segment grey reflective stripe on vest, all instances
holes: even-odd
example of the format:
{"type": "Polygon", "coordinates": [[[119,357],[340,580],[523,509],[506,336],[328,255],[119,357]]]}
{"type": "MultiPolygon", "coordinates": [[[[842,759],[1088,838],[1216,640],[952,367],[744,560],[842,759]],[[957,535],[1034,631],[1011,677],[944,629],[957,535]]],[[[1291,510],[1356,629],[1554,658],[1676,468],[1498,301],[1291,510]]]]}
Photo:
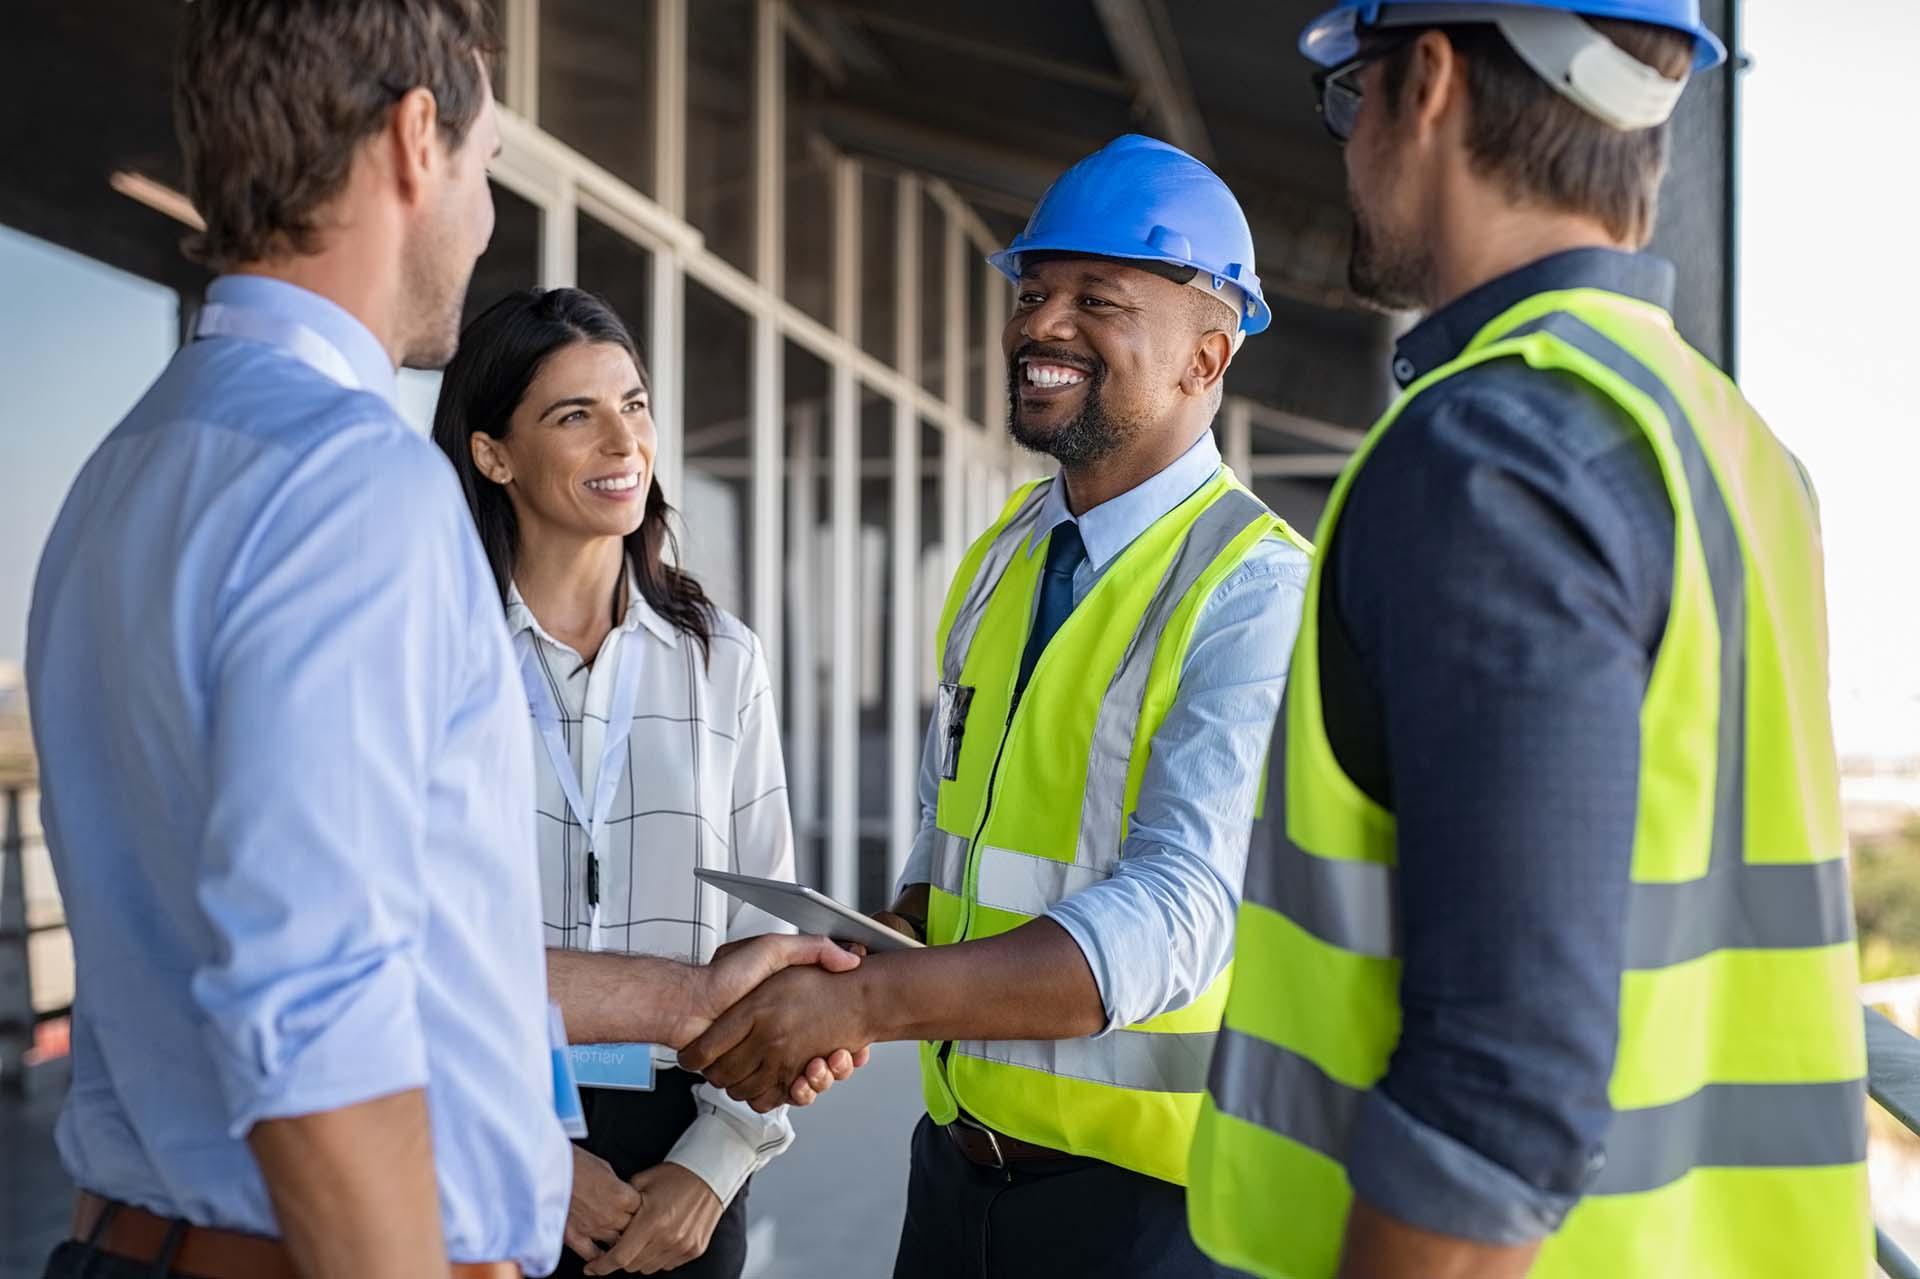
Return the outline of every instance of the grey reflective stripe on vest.
{"type": "Polygon", "coordinates": [[[1371,957],[1392,958],[1398,954],[1397,891],[1395,869],[1382,863],[1321,857],[1300,848],[1287,837],[1284,825],[1285,719],[1288,712],[1283,702],[1269,760],[1268,819],[1256,824],[1251,837],[1243,899],[1282,914],[1313,937],[1342,950],[1371,957]]]}
{"type": "Polygon", "coordinates": [[[1266,506],[1248,491],[1232,487],[1208,507],[1194,523],[1163,576],[1102,699],[1092,736],[1075,861],[1084,866],[1107,868],[1119,860],[1129,766],[1143,708],[1144,697],[1161,636],[1174,611],[1206,571],[1250,524],[1268,514],[1266,506]]]}
{"type": "MultiPolygon", "coordinates": [[[[1803,949],[1843,943],[1854,937],[1844,858],[1808,863],[1749,863],[1744,860],[1745,740],[1745,567],[1736,527],[1690,421],[1666,385],[1616,343],[1571,315],[1556,312],[1508,336],[1546,332],[1615,371],[1655,402],[1668,421],[1683,463],[1709,574],[1722,640],[1716,790],[1708,874],[1678,883],[1635,882],[1630,888],[1624,967],[1640,970],[1663,968],[1725,949],[1803,949]]],[[[1309,933],[1334,946],[1365,955],[1397,955],[1395,873],[1383,865],[1314,856],[1285,837],[1285,711],[1283,707],[1270,758],[1268,819],[1256,825],[1244,899],[1283,914],[1309,933]]]]}
{"type": "Polygon", "coordinates": [[[933,850],[933,862],[930,875],[932,885],[954,896],[963,896],[969,841],[967,837],[936,828],[933,850]]]}
{"type": "Polygon", "coordinates": [[[1820,947],[1849,941],[1855,932],[1847,901],[1845,860],[1781,864],[1747,863],[1745,857],[1746,569],[1738,532],[1706,454],[1687,414],[1666,384],[1633,355],[1575,315],[1554,312],[1516,330],[1510,338],[1544,332],[1591,357],[1649,398],[1666,418],[1682,461],[1714,597],[1720,637],[1721,668],[1716,787],[1708,874],[1699,879],[1669,884],[1636,883],[1631,887],[1625,967],[1656,970],[1724,949],[1792,949],[1820,947]]]}
{"type": "MultiPolygon", "coordinates": [[[[1005,848],[983,845],[979,851],[975,881],[975,900],[981,905],[1028,915],[1041,915],[1053,904],[1111,876],[1111,867],[1083,866],[1005,848]]],[[[964,874],[964,844],[961,853],[964,874]]]]}
{"type": "Polygon", "coordinates": [[[1041,508],[1054,480],[1047,480],[1036,485],[987,549],[951,626],[942,659],[942,679],[949,683],[959,683],[969,651],[986,607],[1011,561],[1037,522],[1041,508]]]}
{"type": "Polygon", "coordinates": [[[1364,1091],[1336,1082],[1311,1060],[1282,1047],[1223,1026],[1210,1071],[1209,1088],[1218,1110],[1278,1134],[1345,1165],[1349,1137],[1364,1091]]]}
{"type": "Polygon", "coordinates": [[[1020,1066],[1049,1074],[1139,1091],[1198,1094],[1207,1088],[1208,1064],[1215,1047],[1215,1032],[1168,1033],[1118,1029],[1102,1037],[1046,1041],[957,1041],[954,1052],[993,1063],[1020,1066]]]}
{"type": "Polygon", "coordinates": [[[1866,1081],[1862,1080],[1796,1084],[1713,1084],[1667,1106],[1617,1111],[1605,1140],[1606,1162],[1589,1193],[1628,1194],[1669,1185],[1697,1167],[1722,1168],[1812,1167],[1857,1164],[1866,1158],[1866,1131],[1861,1119],[1866,1100],[1866,1081]]]}
{"type": "MultiPolygon", "coordinates": [[[[1830,1083],[1709,1085],[1672,1104],[1616,1112],[1604,1143],[1607,1160],[1588,1194],[1611,1195],[1649,1192],[1675,1182],[1695,1168],[1817,1167],[1856,1164],[1865,1158],[1864,1131],[1859,1119],[1866,1095],[1863,1079],[1830,1083]]],[[[1333,1080],[1306,1058],[1252,1036],[1223,1027],[1208,1086],[1219,1110],[1284,1136],[1344,1165],[1347,1161],[1349,1136],[1366,1092],[1333,1080]]]]}

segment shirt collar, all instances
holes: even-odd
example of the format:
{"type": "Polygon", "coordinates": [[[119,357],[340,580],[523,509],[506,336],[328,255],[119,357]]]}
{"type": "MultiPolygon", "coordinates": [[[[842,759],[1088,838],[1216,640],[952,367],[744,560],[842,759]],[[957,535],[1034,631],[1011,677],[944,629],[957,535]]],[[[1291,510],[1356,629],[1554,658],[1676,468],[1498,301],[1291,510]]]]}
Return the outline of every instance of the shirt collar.
{"type": "Polygon", "coordinates": [[[1075,518],[1068,507],[1065,480],[1055,477],[1043,502],[1039,520],[1028,542],[1028,555],[1034,553],[1043,537],[1064,521],[1077,523],[1085,547],[1089,565],[1097,574],[1139,536],[1213,477],[1222,462],[1212,431],[1207,431],[1181,456],[1150,479],[1075,518]]]}
{"type": "MultiPolygon", "coordinates": [[[[678,630],[649,605],[638,587],[637,576],[630,570],[626,575],[627,597],[625,612],[618,631],[626,635],[643,628],[657,639],[671,646],[678,642],[678,630]]],[[[536,637],[558,648],[567,647],[547,632],[522,598],[516,583],[509,581],[506,605],[506,619],[510,635],[516,635],[523,631],[531,631],[536,637]]]]}
{"type": "Polygon", "coordinates": [[[1524,300],[1539,294],[1579,288],[1596,289],[1631,297],[1670,310],[1675,291],[1675,269],[1667,260],[1648,254],[1592,248],[1572,250],[1549,256],[1478,287],[1424,320],[1398,340],[1392,373],[1403,388],[1457,358],[1487,325],[1524,300]]]}
{"type": "Polygon", "coordinates": [[[209,302],[267,311],[296,322],[314,331],[337,349],[351,367],[363,387],[393,404],[397,397],[397,374],[389,354],[366,326],[343,307],[317,293],[286,281],[257,275],[225,275],[211,282],[206,295],[209,302]]]}

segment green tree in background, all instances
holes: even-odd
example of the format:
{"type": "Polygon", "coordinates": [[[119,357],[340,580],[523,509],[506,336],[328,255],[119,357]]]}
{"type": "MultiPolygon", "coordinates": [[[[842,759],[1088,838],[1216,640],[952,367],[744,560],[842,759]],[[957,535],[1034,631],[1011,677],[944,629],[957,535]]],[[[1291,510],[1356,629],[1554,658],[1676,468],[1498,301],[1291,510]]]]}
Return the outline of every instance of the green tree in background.
{"type": "Polygon", "coordinates": [[[1859,932],[1862,978],[1867,981],[1920,974],[1920,819],[1914,819],[1898,830],[1857,840],[1853,860],[1853,889],[1859,932]]]}

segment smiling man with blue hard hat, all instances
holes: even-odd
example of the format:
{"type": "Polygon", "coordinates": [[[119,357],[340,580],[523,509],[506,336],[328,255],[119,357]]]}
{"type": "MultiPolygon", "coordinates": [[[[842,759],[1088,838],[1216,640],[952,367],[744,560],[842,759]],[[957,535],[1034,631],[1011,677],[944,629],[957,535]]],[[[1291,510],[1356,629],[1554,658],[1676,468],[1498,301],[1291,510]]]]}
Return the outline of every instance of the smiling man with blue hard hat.
{"type": "Polygon", "coordinates": [[[783,1083],[824,1044],[919,1039],[927,1114],[915,1132],[907,1209],[895,1273],[911,1279],[1084,1275],[1171,1279],[1221,1274],[1195,1247],[1186,1228],[1186,1161],[1221,1009],[1248,833],[1307,578],[1307,545],[1224,468],[1210,431],[1227,366],[1242,339],[1269,325],[1246,220],[1228,187],[1200,162],[1163,142],[1122,137],[1060,176],[996,266],[1017,284],[1005,331],[1011,434],[1060,463],[1057,476],[1022,487],[964,558],[949,591],[934,651],[942,681],[921,771],[922,825],[887,922],[930,943],[925,950],[870,955],[855,981],[774,982],[725,1017],[681,1059],[743,1096],[783,1083]]]}
{"type": "Polygon", "coordinates": [[[1689,78],[1725,57],[1692,0],[1549,0],[1445,4],[1343,3],[1306,29],[1326,126],[1345,147],[1355,226],[1349,283],[1364,301],[1426,315],[1400,341],[1393,371],[1403,389],[1330,495],[1267,786],[1275,819],[1257,824],[1239,918],[1233,983],[1192,1155],[1190,1207],[1196,1240],[1218,1260],[1271,1278],[1340,1279],[1856,1279],[1869,1268],[1862,1031],[1827,685],[1820,537],[1811,482],[1727,378],[1675,332],[1672,266],[1645,254],[1667,157],[1669,120],[1689,78]]]}

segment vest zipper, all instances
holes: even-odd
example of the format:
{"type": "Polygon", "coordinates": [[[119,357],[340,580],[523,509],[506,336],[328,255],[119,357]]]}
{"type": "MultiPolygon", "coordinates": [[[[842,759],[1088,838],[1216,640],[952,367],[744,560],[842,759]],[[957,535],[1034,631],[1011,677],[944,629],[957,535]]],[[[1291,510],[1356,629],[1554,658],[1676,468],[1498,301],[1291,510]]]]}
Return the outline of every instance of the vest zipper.
{"type": "MultiPolygon", "coordinates": [[[[979,843],[992,812],[999,768],[1023,697],[1011,700],[984,792],[984,804],[973,835],[969,840],[967,860],[963,876],[961,899],[962,913],[955,941],[965,941],[971,925],[979,843]]],[[[1037,582],[1030,608],[1028,628],[1022,638],[1022,651],[1030,640],[1037,616],[1041,592],[1037,582]]],[[[953,1040],[942,1041],[937,1057],[944,1064],[948,1060],[953,1040]]],[[[1044,651],[1035,662],[1034,676],[1045,657],[1044,651]]],[[[952,1090],[950,1078],[947,1087],[952,1090]]]]}

